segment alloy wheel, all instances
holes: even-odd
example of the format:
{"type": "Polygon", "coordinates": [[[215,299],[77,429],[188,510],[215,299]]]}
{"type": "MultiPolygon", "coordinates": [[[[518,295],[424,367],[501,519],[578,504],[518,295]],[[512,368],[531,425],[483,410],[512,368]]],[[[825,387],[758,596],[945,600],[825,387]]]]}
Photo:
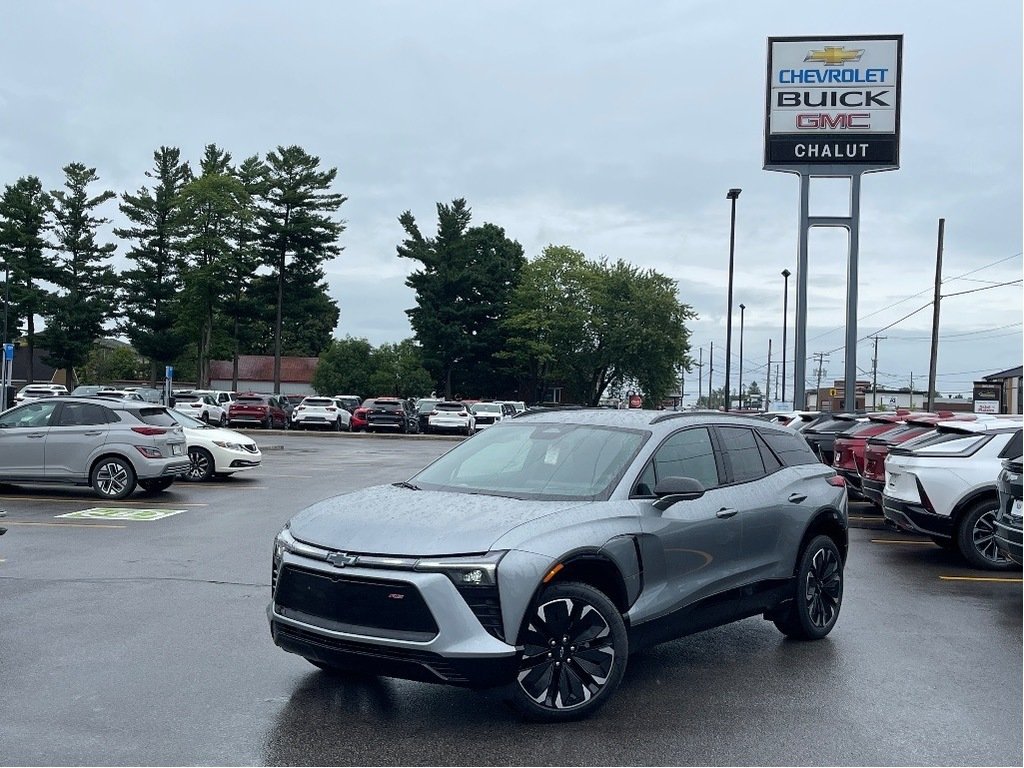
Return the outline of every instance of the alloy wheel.
{"type": "Polygon", "coordinates": [[[97,489],[103,496],[112,497],[119,497],[125,493],[130,481],[128,469],[123,465],[117,462],[106,462],[100,466],[97,472],[97,489]]]}
{"type": "Polygon", "coordinates": [[[578,598],[559,598],[539,605],[523,636],[524,650],[517,681],[524,693],[540,706],[558,710],[567,710],[586,704],[603,689],[612,671],[616,654],[609,624],[603,615],[591,604],[578,598]]]}
{"type": "Polygon", "coordinates": [[[989,510],[980,515],[975,522],[972,532],[973,545],[981,556],[994,564],[1003,565],[1009,561],[1000,556],[995,539],[995,513],[989,510]]]}
{"type": "Polygon", "coordinates": [[[831,549],[821,548],[814,555],[806,576],[804,593],[807,607],[807,615],[813,625],[819,628],[824,628],[832,622],[838,612],[841,595],[841,566],[835,552],[831,549]]]}
{"type": "Polygon", "coordinates": [[[212,473],[212,466],[210,457],[203,450],[190,450],[189,455],[190,465],[185,477],[191,481],[201,481],[207,479],[212,473]]]}

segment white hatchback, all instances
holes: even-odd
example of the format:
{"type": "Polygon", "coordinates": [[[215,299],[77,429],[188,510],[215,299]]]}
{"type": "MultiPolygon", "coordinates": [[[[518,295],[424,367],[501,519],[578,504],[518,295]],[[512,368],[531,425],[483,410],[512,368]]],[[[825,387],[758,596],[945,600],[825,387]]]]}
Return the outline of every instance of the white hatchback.
{"type": "Polygon", "coordinates": [[[885,518],[900,529],[926,535],[942,547],[958,550],[975,568],[1004,569],[1011,564],[999,555],[995,543],[995,514],[998,508],[997,480],[1003,458],[1020,456],[1023,424],[1020,417],[980,419],[976,421],[939,422],[935,430],[915,439],[891,448],[885,462],[886,479],[882,501],[885,518]]]}

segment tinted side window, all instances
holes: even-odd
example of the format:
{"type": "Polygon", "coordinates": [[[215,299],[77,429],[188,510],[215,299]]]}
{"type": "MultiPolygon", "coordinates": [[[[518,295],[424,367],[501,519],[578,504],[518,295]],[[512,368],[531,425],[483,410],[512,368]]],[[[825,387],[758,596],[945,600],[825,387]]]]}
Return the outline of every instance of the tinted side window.
{"type": "Polygon", "coordinates": [[[754,434],[766,472],[770,474],[782,468],[782,463],[772,452],[765,442],[761,434],[755,430],[754,434]]]}
{"type": "Polygon", "coordinates": [[[58,426],[85,426],[106,424],[109,420],[108,415],[109,411],[101,406],[89,403],[65,403],[59,417],[58,426]]]}
{"type": "Polygon", "coordinates": [[[804,440],[796,432],[769,430],[761,430],[759,434],[773,451],[786,466],[793,466],[818,463],[818,460],[804,440]]]}
{"type": "Polygon", "coordinates": [[[752,429],[740,427],[718,427],[723,449],[727,455],[732,469],[732,482],[745,482],[765,476],[765,468],[752,429]]]}
{"type": "Polygon", "coordinates": [[[668,477],[691,477],[702,483],[706,489],[718,486],[720,482],[710,436],[707,429],[698,428],[684,430],[671,435],[656,452],[653,458],[654,471],[658,481],[668,477]]]}

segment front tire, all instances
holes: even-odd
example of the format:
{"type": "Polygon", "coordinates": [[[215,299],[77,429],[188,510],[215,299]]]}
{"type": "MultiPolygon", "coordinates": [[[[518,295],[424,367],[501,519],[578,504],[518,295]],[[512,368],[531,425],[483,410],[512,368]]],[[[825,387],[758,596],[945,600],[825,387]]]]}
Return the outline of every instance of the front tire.
{"type": "Polygon", "coordinates": [[[1008,570],[1014,565],[1008,560],[1000,556],[995,541],[995,516],[998,509],[998,502],[992,499],[979,501],[960,519],[955,538],[957,547],[965,559],[976,568],[988,570],[1008,570]]]}
{"type": "Polygon", "coordinates": [[[836,623],[841,607],[843,588],[843,565],[840,553],[834,541],[827,536],[819,535],[810,541],[801,554],[797,570],[794,600],[783,615],[774,619],[775,626],[789,638],[799,640],[816,640],[826,636],[836,623]]]}
{"type": "Polygon", "coordinates": [[[547,586],[536,600],[524,620],[518,641],[524,648],[516,681],[509,686],[509,703],[526,718],[538,721],[560,722],[588,717],[608,700],[620,683],[627,664],[628,642],[625,626],[619,610],[606,595],[587,584],[569,582],[547,586]]]}
{"type": "Polygon", "coordinates": [[[212,455],[203,448],[193,447],[189,447],[188,452],[190,463],[188,471],[184,474],[184,479],[193,482],[203,482],[210,479],[214,473],[215,467],[215,462],[212,455]]]}
{"type": "Polygon", "coordinates": [[[131,465],[125,460],[119,457],[110,456],[100,460],[93,469],[90,480],[93,490],[104,499],[113,500],[119,500],[125,498],[133,492],[137,484],[135,472],[131,465]]]}

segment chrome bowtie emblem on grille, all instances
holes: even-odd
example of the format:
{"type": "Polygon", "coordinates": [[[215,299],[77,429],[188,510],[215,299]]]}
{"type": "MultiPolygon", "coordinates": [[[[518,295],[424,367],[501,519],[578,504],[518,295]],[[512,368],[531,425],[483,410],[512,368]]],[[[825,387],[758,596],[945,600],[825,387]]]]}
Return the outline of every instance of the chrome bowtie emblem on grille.
{"type": "Polygon", "coordinates": [[[358,556],[352,555],[342,552],[334,552],[326,558],[329,563],[336,567],[341,568],[346,566],[355,564],[358,560],[358,556]]]}

